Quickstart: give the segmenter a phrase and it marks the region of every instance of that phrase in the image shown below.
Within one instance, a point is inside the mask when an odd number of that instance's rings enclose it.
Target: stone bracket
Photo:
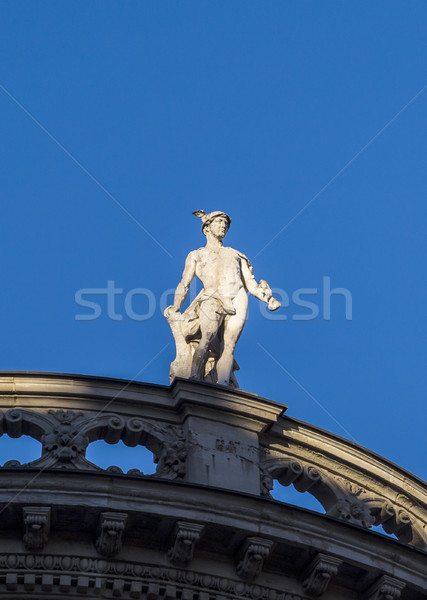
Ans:
[[[364,596],[364,600],[397,600],[401,596],[401,592],[406,584],[401,581],[386,575],[382,575],[367,591]]]
[[[122,546],[122,535],[125,529],[127,518],[127,513],[102,512],[99,519],[97,531],[97,538],[95,544],[97,551],[104,556],[111,556],[119,552]]]
[[[302,576],[302,584],[304,592],[310,596],[315,597],[321,596],[326,590],[331,580],[338,572],[339,567],[342,563],[342,560],[323,553],[318,553],[305,570]]]
[[[188,564],[193,557],[195,548],[204,530],[204,526],[199,524],[188,522],[178,521],[175,526],[172,545],[169,549],[167,554],[170,561],[174,564]]]
[[[50,532],[50,525],[51,507],[30,507],[23,507],[24,533],[23,541],[27,549],[32,550],[42,550],[47,542]]]
[[[236,569],[239,576],[244,579],[252,579],[259,575],[262,570],[265,559],[268,557],[272,549],[274,542],[271,540],[255,537],[248,537],[244,543],[239,554],[239,558]]]

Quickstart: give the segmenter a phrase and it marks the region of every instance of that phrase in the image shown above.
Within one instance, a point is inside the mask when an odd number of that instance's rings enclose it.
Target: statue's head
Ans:
[[[206,214],[203,210],[199,210],[192,213],[196,216],[202,219],[202,231],[206,236],[209,231],[212,231],[216,237],[224,237],[230,227],[231,219],[227,214],[221,211],[214,211],[210,213]]]

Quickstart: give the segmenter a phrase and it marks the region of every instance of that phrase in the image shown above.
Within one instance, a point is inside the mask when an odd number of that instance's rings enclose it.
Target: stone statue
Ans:
[[[234,349],[243,329],[247,315],[248,303],[247,292],[268,304],[268,308],[273,311],[280,307],[279,301],[273,297],[268,283],[262,280],[257,285],[249,259],[242,253],[230,247],[224,247],[223,241],[232,219],[222,211],[215,211],[208,214],[201,210],[192,213],[202,219],[202,230],[207,239],[206,246],[190,252],[187,257],[181,282],[177,286],[172,306],[167,307],[164,314],[170,325],[176,344],[176,357],[170,367],[170,381],[175,377],[193,378],[238,388],[234,372],[239,368],[234,358]],[[203,283],[203,288],[187,309],[181,314],[180,309],[185,300],[191,283],[195,275]]]

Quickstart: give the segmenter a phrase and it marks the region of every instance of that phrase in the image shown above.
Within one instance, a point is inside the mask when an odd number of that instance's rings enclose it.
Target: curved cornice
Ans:
[[[221,555],[220,568],[221,576],[237,582],[236,568],[242,548],[248,539],[268,540],[272,548],[256,581],[258,586],[271,587],[273,580],[279,592],[284,584],[294,593],[304,597],[301,575],[316,556],[324,556],[345,565],[338,579],[340,588],[362,592],[383,576],[392,577],[408,586],[413,592],[423,592],[427,575],[425,554],[384,536],[294,506],[249,495],[174,481],[154,480],[148,477],[122,477],[116,474],[58,471],[53,476],[51,471],[41,472],[35,480],[33,469],[6,470],[9,485],[0,487],[0,505],[8,508],[0,512],[0,554],[22,554],[25,529],[22,525],[21,511],[33,507],[50,507],[49,534],[42,548],[42,556],[59,556],[65,552],[72,556],[84,556],[92,560],[102,558],[97,550],[100,517],[105,514],[126,516],[126,523],[116,559],[123,563],[139,557],[143,564],[153,564],[165,568],[171,568],[170,549],[173,545],[173,534],[176,523],[197,523],[202,532],[191,560],[191,570],[206,575],[212,572],[212,565]],[[61,535],[65,530],[68,542],[65,547]]]

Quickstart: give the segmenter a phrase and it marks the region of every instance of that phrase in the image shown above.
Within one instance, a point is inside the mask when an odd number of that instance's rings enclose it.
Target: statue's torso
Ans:
[[[242,274],[242,254],[232,248],[228,247],[214,248],[204,247],[195,251],[196,266],[195,271],[196,275],[203,284],[206,293],[217,294],[224,298],[233,299],[244,286],[244,282]]]

